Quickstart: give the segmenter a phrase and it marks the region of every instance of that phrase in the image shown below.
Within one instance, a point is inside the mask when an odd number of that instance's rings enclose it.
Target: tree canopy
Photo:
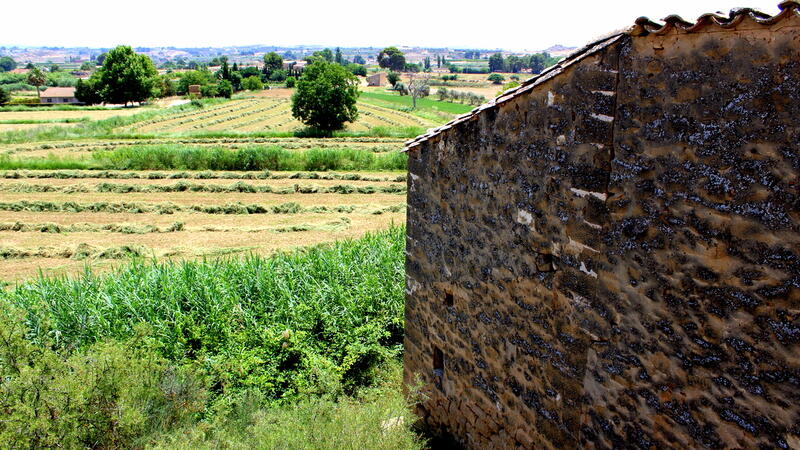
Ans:
[[[101,69],[97,71],[100,90],[105,101],[109,103],[143,102],[153,95],[154,79],[158,74],[149,56],[135,53],[130,46],[119,46],[108,52]]]
[[[41,86],[47,82],[47,77],[42,70],[37,67],[33,67],[30,71],[27,76],[27,80],[28,84],[35,86],[38,94]]]
[[[318,60],[306,67],[297,84],[296,91],[292,97],[292,112],[293,116],[308,126],[327,132],[342,129],[345,123],[355,121],[358,115],[356,104],[359,94],[357,77],[344,67],[321,60]]]
[[[403,71],[406,65],[405,54],[395,47],[386,47],[378,54],[377,59],[380,67],[396,71]]]
[[[9,92],[4,89],[5,88],[0,87],[0,106],[5,104],[9,102],[11,99]]]
[[[269,53],[264,55],[263,59],[264,63],[264,73],[268,79],[274,71],[283,69],[283,60],[281,56],[274,52]]]
[[[7,72],[16,69],[17,63],[12,58],[7,56],[2,56],[4,57],[0,57],[0,72]]]

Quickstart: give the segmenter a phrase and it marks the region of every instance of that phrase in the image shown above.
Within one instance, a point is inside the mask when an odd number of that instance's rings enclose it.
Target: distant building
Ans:
[[[368,86],[384,86],[388,83],[387,74],[384,72],[379,72],[368,76],[367,79]]]
[[[75,97],[75,87],[50,87],[40,94],[40,104],[78,104],[82,103]]]

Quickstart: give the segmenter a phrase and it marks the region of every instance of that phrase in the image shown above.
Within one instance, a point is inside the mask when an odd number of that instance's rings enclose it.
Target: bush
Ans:
[[[11,101],[11,97],[8,91],[7,92],[4,88],[0,87],[0,106],[4,105]]]
[[[296,84],[296,78],[292,76],[288,76],[286,80],[286,84],[285,82],[287,88],[294,88]]]
[[[283,69],[278,69],[272,71],[269,76],[269,81],[280,82],[285,81],[288,76],[288,71]]]
[[[116,342],[99,341],[87,347],[85,351],[52,350],[64,343],[50,340],[45,330],[33,340],[28,339],[34,330],[27,328],[30,316],[6,303],[0,303],[0,375],[4,381],[0,385],[0,411],[4,412],[0,425],[0,440],[13,448],[114,448],[131,446],[135,440],[153,432],[184,424],[193,414],[202,410],[206,401],[206,391],[199,379],[189,371],[170,364],[154,350],[144,328],[139,327],[129,335],[129,339]]]
[[[233,87],[230,81],[226,80],[220,80],[217,87],[217,96],[226,98],[230,99],[233,94]]]
[[[398,73],[394,72],[389,72],[387,75],[387,81],[394,87],[399,80],[400,80],[400,76]]]
[[[367,71],[365,66],[361,64],[349,64],[347,67],[350,72],[358,76],[362,76],[366,77],[367,75]]]
[[[493,73],[488,77],[488,81],[490,81],[494,84],[502,84],[505,79],[502,75],[497,73]]]
[[[202,96],[207,98],[216,97],[218,96],[218,89],[217,85],[213,84],[208,84],[201,86],[201,92]]]
[[[264,89],[264,85],[259,76],[249,76],[242,81],[242,88],[246,90],[255,91],[259,91]]]

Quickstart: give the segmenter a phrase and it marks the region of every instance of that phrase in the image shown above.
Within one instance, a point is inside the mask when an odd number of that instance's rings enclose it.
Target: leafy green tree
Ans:
[[[214,84],[206,84],[201,87],[201,95],[204,97],[208,98],[217,97],[218,95],[218,86]]]
[[[329,132],[343,128],[346,122],[354,122],[358,115],[356,104],[359,94],[357,77],[342,66],[321,61],[317,61],[307,66],[298,82],[296,91],[292,97],[292,115],[305,124],[322,131]]]
[[[294,88],[296,84],[296,78],[292,76],[288,76],[285,82],[287,88]]]
[[[28,62],[25,67],[25,69],[31,70],[31,69],[35,68],[35,66],[32,62]]]
[[[367,71],[365,66],[360,64],[356,64],[354,63],[352,64],[348,64],[347,67],[349,71],[355,75],[360,76],[367,76]]]
[[[328,62],[333,62],[334,58],[334,54],[333,53],[330,49],[326,48],[322,51],[314,52],[315,57],[316,56],[321,57],[327,61]]]
[[[217,86],[217,96],[226,98],[231,99],[233,92],[233,88],[231,82],[228,80],[220,80]]]
[[[251,76],[246,78],[242,82],[242,88],[248,90],[252,91],[256,91],[263,90],[264,86],[259,76]]]
[[[94,63],[90,62],[86,61],[88,62],[84,62],[80,67],[80,70],[83,71],[93,71],[96,67]]]
[[[37,67],[35,67],[27,74],[27,80],[28,84],[35,86],[37,90],[37,95],[41,94],[40,93],[40,87],[47,82],[47,77],[43,71]]]
[[[98,55],[96,59],[96,63],[99,65],[103,65],[106,57],[107,57],[108,53],[106,52],[104,52],[99,55]]]
[[[431,61],[430,57],[426,57],[424,60],[423,65],[424,70],[426,71],[430,71],[431,69]]]
[[[386,47],[378,54],[377,59],[380,67],[389,69],[395,71],[400,71],[404,70],[406,63],[404,53],[395,47]]]
[[[188,93],[188,87],[191,85],[198,85],[203,86],[211,83],[213,78],[210,72],[206,70],[195,70],[182,73],[179,82],[178,81],[177,93],[181,95]]]
[[[61,67],[56,64],[52,64],[50,67],[49,72],[51,72],[52,73],[61,71]]]
[[[281,82],[285,80],[288,76],[288,71],[283,69],[273,70],[269,77],[269,81]]]
[[[238,71],[232,71],[231,74],[231,83],[234,90],[234,91],[238,91],[242,90],[242,84],[243,78],[242,74]]]
[[[154,90],[154,95],[160,98],[176,95],[177,88],[175,83],[173,82],[171,74],[165,74],[157,77]]]
[[[135,53],[130,46],[119,46],[107,53],[102,68],[98,71],[101,92],[104,100],[108,103],[117,103],[142,102],[152,97],[155,78],[157,73],[152,61],[148,56]]]
[[[505,67],[508,72],[517,73],[523,68],[523,60],[517,56],[511,55],[506,60]]]
[[[4,88],[0,87],[0,106],[5,104],[11,101],[11,97],[9,92],[4,89]]]
[[[387,75],[387,81],[394,87],[400,79],[400,75],[398,73],[390,71]]]
[[[503,83],[505,79],[503,76],[497,73],[493,73],[488,77],[488,81],[490,81],[494,84],[498,84],[498,85]]]
[[[102,103],[103,99],[100,91],[98,87],[98,77],[94,75],[87,80],[79,80],[76,86],[75,97],[82,103],[90,105]]]
[[[504,59],[501,53],[494,53],[489,59],[489,72],[498,72],[503,71],[504,67]]]
[[[356,64],[358,64],[365,65],[366,63],[365,59],[360,55],[355,55],[353,59],[353,63]]]
[[[258,68],[254,67],[245,67],[247,68],[240,69],[240,73],[241,73],[243,78],[247,78],[253,76],[260,77],[261,73]]]
[[[344,65],[344,58],[341,51],[339,47],[336,47],[334,57],[334,62],[341,65]]]
[[[2,56],[4,57],[0,57],[0,72],[7,72],[16,69],[17,63],[11,57],[7,56]]]
[[[221,67],[218,73],[219,78],[223,80],[231,80],[231,72],[230,68],[228,64],[228,57],[221,57],[220,59],[221,63]]]
[[[549,65],[548,60],[549,55],[540,53],[531,55],[530,54],[527,66],[531,69],[533,73],[538,74],[543,70]]]
[[[264,66],[264,74],[268,79],[272,73],[277,70],[281,70],[283,67],[283,60],[281,56],[274,52],[271,52],[263,56]]]

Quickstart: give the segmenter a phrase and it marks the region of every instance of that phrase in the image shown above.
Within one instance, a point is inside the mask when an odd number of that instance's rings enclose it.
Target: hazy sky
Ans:
[[[471,48],[501,48],[519,50],[538,50],[557,44],[576,46],[613,30],[630,26],[639,15],[659,19],[674,13],[691,21],[704,12],[728,11],[736,6],[749,6],[771,14],[777,13],[779,0],[616,0],[482,1],[390,0],[296,1],[287,0],[252,2],[242,1],[190,2],[163,0],[80,0],[69,2],[50,0],[40,0],[32,4],[21,1],[4,2],[0,46],[67,46],[111,47],[117,45],[198,47],[260,44],[269,45],[381,46],[390,45]]]

